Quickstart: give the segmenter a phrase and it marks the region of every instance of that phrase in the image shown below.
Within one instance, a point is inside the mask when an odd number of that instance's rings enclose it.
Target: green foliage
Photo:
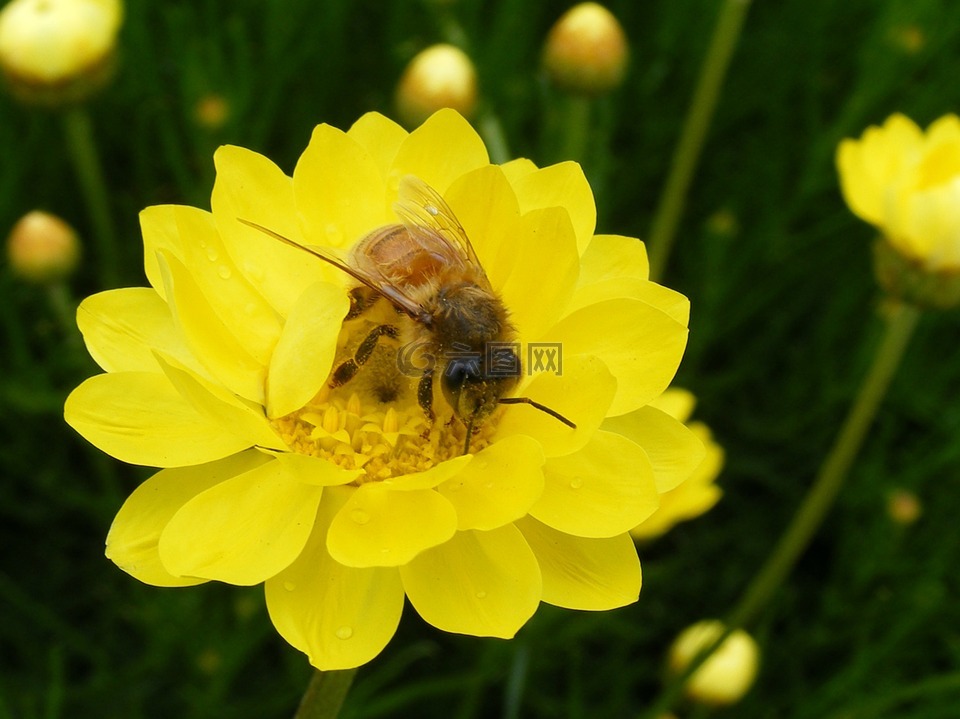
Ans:
[[[950,0],[782,0],[753,3],[710,131],[665,282],[692,299],[690,346],[677,382],[699,395],[697,417],[709,423],[727,453],[723,500],[712,512],[641,549],[646,584],[638,604],[606,614],[577,613],[544,607],[512,642],[446,635],[427,626],[410,610],[385,653],[360,671],[343,713],[345,717],[628,717],[640,714],[658,690],[663,651],[676,632],[698,619],[725,614],[761,563],[809,485],[869,362],[879,336],[879,300],[870,269],[871,230],[848,212],[839,195],[832,156],[837,142],[900,110],[923,124],[960,107],[960,5]],[[43,290],[18,283],[6,266],[0,268],[0,467],[0,718],[117,717],[290,717],[311,673],[305,658],[284,643],[270,626],[260,590],[209,585],[175,590],[144,587],[103,558],[103,538],[124,497],[149,473],[102,456],[62,423],[65,394],[95,369]],[[89,106],[110,190],[124,286],[144,284],[137,212],[148,205],[173,202],[209,207],[215,146],[229,142],[262,151],[290,172],[315,123],[347,127],[366,110],[392,113],[392,89],[406,61],[426,44],[450,38],[464,44],[477,61],[486,107],[498,114],[512,152],[542,164],[559,159],[564,99],[545,86],[537,68],[542,37],[567,4],[551,0],[347,2],[220,0],[131,2],[121,36],[121,65],[115,83]],[[956,355],[957,313],[925,316],[841,499],[756,630],[765,652],[759,681],[745,700],[717,717],[893,717],[929,719],[953,717],[960,702],[960,625],[959,592],[960,363]],[[645,236],[720,3],[700,0],[610,1],[633,45],[626,86],[598,103],[585,166],[596,191],[602,232]],[[89,237],[92,228],[63,145],[61,117],[19,107],[5,95],[0,98],[0,228],[36,207],[57,213]],[[885,513],[887,495],[896,486],[912,490],[925,504],[921,520],[909,527],[896,527]],[[219,129],[205,129],[194,119],[197,102],[211,92],[227,100],[230,115]],[[77,298],[102,289],[93,249],[70,287]]]

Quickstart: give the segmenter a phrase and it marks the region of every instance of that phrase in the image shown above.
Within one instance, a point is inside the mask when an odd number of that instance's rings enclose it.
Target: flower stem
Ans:
[[[587,156],[589,141],[592,103],[592,99],[567,92],[563,98],[562,141],[560,160],[574,160],[582,165],[589,164]]]
[[[477,128],[487,146],[491,163],[496,164],[502,164],[512,160],[506,135],[500,119],[492,109],[488,108],[480,113],[477,119]]]
[[[737,43],[750,0],[725,0],[717,21],[708,51],[700,71],[700,75],[671,164],[670,172],[656,210],[648,242],[651,280],[658,281],[666,267],[687,194],[733,51]]]
[[[116,236],[109,207],[108,195],[93,133],[91,119],[83,106],[73,106],[62,114],[67,148],[93,225],[95,242],[98,252],[98,263],[100,282],[103,287],[111,288],[119,285],[119,258],[117,252]]]
[[[334,671],[315,671],[293,719],[334,719],[338,714],[345,699],[357,671],[356,669]]]
[[[733,631],[750,623],[780,586],[822,523],[834,501],[860,448],[903,355],[920,316],[920,310],[902,303],[893,309],[883,338],[872,364],[830,452],[823,463],[816,479],[774,550],[725,620],[726,631],[709,646],[696,655],[684,672],[669,683],[646,716],[656,717],[670,709],[679,697],[687,680],[727,638]]]

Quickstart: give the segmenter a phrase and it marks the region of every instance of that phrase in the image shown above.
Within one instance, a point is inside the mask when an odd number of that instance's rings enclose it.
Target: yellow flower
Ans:
[[[960,302],[960,162],[960,117],[947,115],[937,120],[924,133],[911,119],[895,113],[880,127],[869,127],[859,140],[844,139],[838,148],[837,161],[843,195],[854,213],[879,229],[884,239],[877,246],[876,263],[879,282],[893,295],[923,306],[951,307]]]
[[[509,638],[532,616],[540,602],[584,610],[608,610],[637,600],[641,571],[629,531],[657,508],[658,492],[682,482],[700,460],[698,439],[677,421],[649,405],[670,383],[685,347],[688,304],[683,296],[648,281],[644,247],[636,239],[593,234],[596,214],[592,193],[578,164],[566,163],[539,169],[526,160],[491,166],[482,140],[458,113],[443,109],[410,134],[380,114],[366,114],[346,132],[318,125],[291,178],[261,155],[233,146],[218,150],[211,212],[180,206],[150,207],[141,214],[148,288],[115,289],[86,299],[77,317],[90,353],[106,372],[86,380],[67,398],[66,421],[97,447],[126,462],[164,468],[137,489],[120,510],[107,538],[107,556],[133,576],[156,586],[183,586],[214,580],[240,585],[264,583],[269,614],[281,635],[321,669],[353,668],[377,656],[396,630],[405,596],[423,619],[446,632]],[[463,455],[466,430],[437,391],[431,424],[416,400],[417,379],[398,375],[396,342],[383,340],[353,380],[331,388],[330,371],[353,352],[375,319],[346,319],[353,281],[338,269],[239,221],[250,221],[298,242],[343,251],[375,229],[398,221],[393,209],[401,179],[412,174],[441,194],[463,226],[495,291],[510,312],[526,367],[516,391],[575,421],[575,430],[528,405],[501,406],[481,424]],[[563,366],[533,368],[524,354],[533,342],[554,343]],[[378,309],[398,321],[389,304]]]
[[[117,34],[122,21],[123,7],[120,0],[13,0],[0,11],[0,65],[14,93],[22,100],[42,104],[58,104],[82,99],[101,87],[110,77]]]
[[[475,68],[471,60],[461,49],[449,44],[436,44],[418,53],[407,66],[398,84],[396,95],[396,103],[401,120],[408,125],[418,125],[440,108],[453,108],[468,118],[472,115],[477,101],[477,81]]]
[[[550,80],[560,88],[569,92],[587,95],[601,95],[614,89],[621,84],[627,68],[629,56],[629,47],[623,28],[614,15],[602,5],[594,2],[583,2],[569,9],[560,17],[550,30],[544,46],[543,65]]]
[[[661,495],[659,509],[630,532],[637,539],[653,539],[665,533],[677,523],[698,517],[713,507],[721,497],[722,491],[714,483],[722,468],[724,457],[723,449],[714,441],[710,429],[702,422],[693,422],[686,425],[704,444],[704,452],[702,460],[691,475],[677,487]],[[695,405],[695,397],[686,390],[671,388],[650,403],[651,407],[658,408],[681,422],[687,423]]]
[[[741,628],[732,632],[714,653],[694,672],[685,685],[684,692],[690,700],[713,706],[726,706],[737,702],[745,695],[752,685],[757,674],[759,662],[759,649],[754,639]],[[685,629],[676,639],[669,650],[668,659],[668,668],[671,674],[680,675],[699,652],[709,646],[719,638],[725,629],[723,623],[717,620],[703,620]]]

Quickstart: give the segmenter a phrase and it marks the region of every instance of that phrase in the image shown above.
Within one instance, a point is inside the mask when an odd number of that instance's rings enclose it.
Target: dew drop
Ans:
[[[230,278],[232,274],[230,268],[225,265],[221,265],[218,269],[218,274],[222,279],[226,280]]]
[[[578,477],[574,477],[569,484],[570,487],[575,490],[581,488],[583,482],[582,478]]]
[[[351,638],[353,634],[353,629],[350,627],[345,625],[338,628],[335,632],[336,637],[342,640],[345,640]]]
[[[329,244],[336,245],[341,243],[342,239],[342,233],[338,225],[334,223],[329,223],[326,227],[327,240]]]
[[[290,581],[285,581],[283,584],[284,589],[287,591],[291,592],[295,590],[296,589],[296,585],[294,582]]]
[[[244,266],[244,272],[247,276],[256,281],[259,281],[263,279],[265,273],[263,267],[257,264],[247,263]]]
[[[351,513],[351,518],[356,524],[361,525],[368,523],[370,519],[370,515],[365,511],[361,509],[354,509]]]
[[[487,596],[487,592],[480,590],[482,591],[477,591],[475,596],[479,599],[483,599]]]
[[[206,255],[208,259],[212,262],[218,259],[219,255],[216,249],[212,247],[206,247]]]

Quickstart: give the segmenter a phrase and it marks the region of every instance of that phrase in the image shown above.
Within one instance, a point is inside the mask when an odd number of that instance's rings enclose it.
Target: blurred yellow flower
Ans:
[[[925,133],[910,119],[900,114],[894,114],[880,127],[869,127],[859,140],[844,139],[839,146],[837,159],[844,198],[855,214],[877,227],[896,250],[932,271],[960,270],[960,119],[954,115],[947,115],[934,122]]]
[[[689,678],[684,688],[685,695],[693,701],[713,706],[725,706],[738,702],[752,686],[758,670],[760,651],[755,641],[745,630],[739,629],[732,632],[719,647]],[[719,639],[725,629],[724,624],[717,620],[703,620],[689,627],[680,633],[670,648],[668,656],[668,670],[675,675],[681,674],[698,654]]]
[[[671,387],[648,405],[655,408],[684,423],[704,445],[703,459],[690,476],[677,487],[661,494],[659,509],[630,532],[635,538],[644,540],[655,538],[665,533],[678,523],[697,517],[711,509],[720,499],[723,491],[714,483],[723,466],[724,455],[723,450],[713,439],[710,429],[701,422],[687,422],[695,406],[695,399],[689,391]]]
[[[396,97],[397,110],[403,123],[412,126],[419,125],[438,109],[450,108],[469,118],[473,114],[477,101],[477,82],[476,71],[471,60],[461,49],[449,44],[438,44],[427,48],[416,55],[407,66],[397,86]]]
[[[681,483],[702,459],[700,441],[675,419],[648,405],[669,385],[685,348],[689,302],[682,296],[649,281],[643,244],[630,238],[594,234],[596,211],[590,187],[575,162],[539,169],[526,160],[491,166],[482,140],[458,113],[444,109],[410,134],[380,114],[366,114],[346,132],[319,125],[290,178],[262,155],[230,145],[218,149],[211,212],[180,206],[150,207],[141,214],[148,288],[120,288],[84,300],[77,317],[90,353],[106,372],[86,380],[66,400],[65,420],[90,442],[122,461],[163,468],[129,496],[107,538],[107,556],[127,572],[150,585],[183,586],[214,580],[240,585],[264,583],[269,613],[280,634],[322,670],[355,667],[376,656],[395,632],[405,597],[426,621],[448,632],[510,638],[543,603],[599,611],[637,600],[641,570],[629,531],[657,508],[658,492]],[[527,405],[502,406],[481,424],[463,455],[466,430],[437,391],[431,424],[417,401],[417,380],[395,372],[400,350],[383,341],[353,380],[331,387],[331,370],[366,336],[373,320],[347,319],[352,281],[345,273],[238,221],[251,221],[295,241],[342,251],[381,226],[398,222],[393,209],[403,177],[413,174],[442,195],[469,236],[493,288],[508,309],[522,348],[544,341],[561,350],[562,365],[537,371],[526,362],[517,391],[575,421],[575,430]]]
[[[42,104],[58,104],[82,99],[101,87],[110,77],[117,34],[122,21],[123,7],[120,0],[13,0],[0,11],[0,66],[14,94],[24,101]]]
[[[625,33],[617,18],[605,7],[595,2],[583,2],[569,9],[560,17],[550,30],[544,46],[543,66],[551,81],[565,91],[587,95],[601,95],[614,89],[621,84],[628,64],[629,48]]]
[[[80,261],[81,247],[75,230],[61,218],[42,211],[34,210],[25,215],[12,227],[7,243],[7,253],[11,268],[21,278],[38,283],[55,283],[71,275]]]

